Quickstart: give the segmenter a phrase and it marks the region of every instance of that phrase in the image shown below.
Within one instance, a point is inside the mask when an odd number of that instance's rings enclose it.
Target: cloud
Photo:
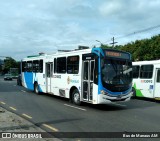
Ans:
[[[112,24],[111,25],[112,35],[116,36],[117,37],[121,36],[138,31],[144,29],[154,26],[159,25],[160,21],[160,20],[158,17],[158,13],[160,13],[160,8],[159,10],[160,2],[159,0],[154,0],[150,1],[146,0],[121,0],[107,0],[109,1],[104,1],[99,7],[99,11],[102,16],[102,18],[107,20],[108,18],[108,23]],[[149,36],[148,33],[142,33],[133,37],[126,37],[126,39],[120,40],[119,43],[123,42],[123,40],[126,41],[128,40],[128,42],[132,40],[145,38],[153,36],[154,34],[158,34],[159,32],[158,33],[154,31],[150,31]]]
[[[113,0],[113,1],[104,2],[100,7],[99,9],[101,14],[104,16],[105,16],[109,17],[113,15],[118,14],[118,12],[122,10],[123,6],[120,1]]]
[[[132,26],[136,23],[138,22],[140,24],[141,22],[141,24],[147,21],[149,24],[153,22],[153,19],[154,21],[156,16],[157,18],[157,13],[160,12],[159,5],[160,7],[160,1],[156,0],[149,1],[145,0],[140,0],[142,1],[136,0],[129,0],[131,1],[125,0],[109,0],[109,1],[102,3],[102,4],[99,8],[99,10],[102,15],[102,16],[113,19],[116,21],[126,24],[129,22],[131,23],[128,23]],[[160,20],[156,19],[159,21],[160,21]]]
[[[154,0],[150,1],[146,0],[87,0],[42,0],[41,1],[37,0],[15,0],[13,1],[7,0],[3,1],[0,1],[0,18],[1,16],[0,25],[0,45],[1,53],[5,55],[14,56],[12,57],[19,60],[28,55],[37,54],[40,52],[44,52],[49,53],[54,52],[58,49],[63,49],[67,48],[70,49],[77,48],[78,45],[87,45],[91,47],[94,45],[100,46],[95,40],[99,40],[104,43],[107,41],[110,41],[106,43],[110,43],[113,36],[117,37],[126,34],[135,32],[135,31],[157,25],[160,23],[159,14],[160,0]],[[138,36],[134,36],[134,39],[138,38],[149,37],[153,35],[158,33],[158,29],[156,32],[147,34],[145,33]],[[131,41],[133,39],[129,38],[119,40],[118,42],[120,43],[124,41]]]

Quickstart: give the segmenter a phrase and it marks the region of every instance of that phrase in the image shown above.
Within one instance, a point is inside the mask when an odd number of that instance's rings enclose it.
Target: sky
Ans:
[[[146,38],[151,38],[152,36],[160,34],[160,20],[159,16],[160,12],[160,0],[0,0],[0,56],[8,56],[13,58],[16,60],[20,60],[26,57],[26,56],[40,54],[38,53],[42,52],[50,54],[56,52],[57,50],[61,50],[65,49],[70,50],[78,48],[79,45],[92,47],[95,46],[100,46],[100,42],[104,44],[109,44],[112,42],[111,38],[114,37],[116,42],[118,42],[117,45],[123,45],[129,42]],[[137,34],[131,34],[144,29],[157,26],[158,28]],[[130,34],[132,36],[124,36]]]

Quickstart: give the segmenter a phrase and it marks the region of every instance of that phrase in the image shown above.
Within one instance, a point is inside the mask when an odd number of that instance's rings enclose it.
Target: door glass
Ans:
[[[157,73],[157,82],[160,83],[160,70],[158,70]]]
[[[88,80],[88,62],[84,62],[84,71],[83,78],[84,80]]]
[[[47,77],[50,77],[50,64],[47,64]]]
[[[50,65],[51,69],[50,67],[51,72],[50,73],[50,77],[52,77],[53,73],[53,63],[51,63]]]
[[[88,99],[88,82],[84,81],[83,84],[83,99]]]
[[[48,78],[52,77],[53,71],[53,63],[49,63],[51,64],[47,64],[47,76]]]
[[[91,69],[90,74],[90,80],[93,81],[94,68],[94,63],[95,62],[91,61],[91,67],[90,71]]]

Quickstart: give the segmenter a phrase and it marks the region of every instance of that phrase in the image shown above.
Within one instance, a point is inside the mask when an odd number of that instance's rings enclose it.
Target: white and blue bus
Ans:
[[[28,89],[36,92],[37,94],[42,92],[67,98],[71,100],[74,103],[78,105],[82,102],[86,102],[94,104],[103,104],[115,102],[120,101],[129,101],[132,95],[132,67],[131,56],[129,53],[111,49],[94,48],[90,49],[86,49],[78,50],[67,52],[58,52],[54,54],[46,55],[46,54],[34,56],[29,56],[22,60],[22,85]]]

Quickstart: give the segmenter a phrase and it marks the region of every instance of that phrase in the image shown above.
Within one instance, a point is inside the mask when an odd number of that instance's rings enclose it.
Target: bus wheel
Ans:
[[[34,92],[37,94],[39,94],[39,88],[37,82],[34,86]]]
[[[136,98],[136,90],[133,88],[132,90],[133,94],[132,98]]]
[[[81,105],[80,96],[79,91],[76,89],[75,89],[72,94],[72,99],[73,103],[77,105]]]

